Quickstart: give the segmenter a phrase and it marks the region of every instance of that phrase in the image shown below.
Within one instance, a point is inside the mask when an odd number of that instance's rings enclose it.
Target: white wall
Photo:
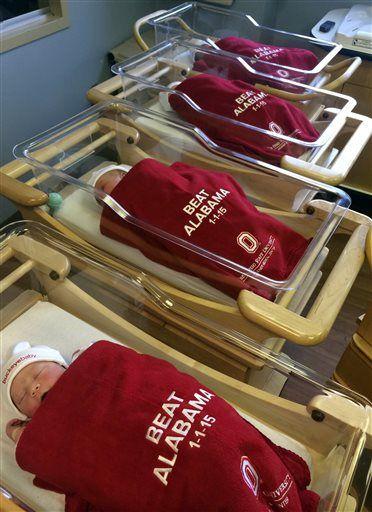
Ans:
[[[106,58],[106,54],[110,49],[131,36],[134,21],[144,15],[174,3],[166,0],[73,0],[68,2],[70,26],[64,30],[4,53],[0,56],[1,92],[0,104],[1,124],[0,164],[3,165],[12,159],[12,149],[14,145],[49,128],[88,107],[85,95],[90,87],[110,76]],[[16,211],[8,201],[0,197],[0,224]]]

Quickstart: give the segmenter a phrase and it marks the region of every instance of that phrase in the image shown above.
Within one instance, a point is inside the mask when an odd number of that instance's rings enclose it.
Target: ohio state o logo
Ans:
[[[245,251],[249,253],[254,253],[257,249],[259,244],[258,240],[250,233],[248,232],[243,232],[238,235],[237,240],[238,245],[242,247]]]
[[[259,478],[257,473],[255,469],[246,456],[241,457],[241,470],[244,481],[254,494],[256,497],[258,493],[259,483]]]
[[[283,133],[283,129],[276,123],[272,121],[272,122],[269,123],[269,127],[271,131],[278,134],[282,134]]]
[[[283,69],[278,69],[280,70],[277,70],[278,75],[284,78],[287,78],[289,75],[288,71],[287,71]]]

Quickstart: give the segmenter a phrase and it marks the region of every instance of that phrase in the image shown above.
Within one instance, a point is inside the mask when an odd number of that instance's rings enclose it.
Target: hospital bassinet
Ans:
[[[196,60],[207,63],[203,73],[221,77],[228,76],[229,70],[238,66],[244,73],[245,65],[229,54],[224,55],[222,63],[219,59],[219,53],[214,50],[198,47],[188,42],[178,41],[171,41],[163,43],[147,52],[139,55],[113,67],[113,71],[122,77],[121,92],[119,83],[113,79],[95,87],[88,92],[88,98],[94,102],[108,99],[111,93],[117,92],[115,97],[128,99],[174,120],[180,120],[180,115],[171,109],[165,109],[158,95],[168,93],[183,99],[195,113],[195,119],[202,118],[203,123],[218,123],[220,132],[219,139],[223,139],[223,129],[228,134],[238,130],[242,138],[249,139],[263,133],[274,146],[288,141],[295,151],[291,154],[284,154],[275,166],[331,184],[338,184],[343,181],[368,141],[372,132],[372,121],[368,118],[350,111],[356,103],[352,98],[328,91],[310,88],[299,83],[296,87],[304,94],[288,92],[285,87],[294,82],[272,78],[275,88],[260,84],[264,76],[258,73],[256,86],[264,93],[269,92],[289,101],[302,110],[312,125],[320,133],[316,141],[303,143],[296,135],[288,136],[282,134],[282,130],[277,123],[271,123],[267,129],[241,122],[239,117],[232,118],[215,114],[202,110],[186,95],[169,88],[170,83],[198,75],[193,69]],[[221,146],[217,150],[226,156],[242,158],[251,164],[265,167],[267,163],[262,156],[249,156],[240,149],[232,150]],[[214,62],[218,56],[218,67]]]
[[[99,263],[63,236],[34,222],[19,222],[2,229],[0,241],[1,275],[0,279],[2,330],[2,360],[6,360],[15,344],[26,339],[32,344],[44,343],[59,350],[68,361],[75,350],[101,339],[118,342],[135,350],[167,360],[180,370],[193,376],[231,403],[247,419],[276,443],[300,455],[308,463],[312,477],[311,488],[321,495],[320,511],[356,512],[362,509],[369,482],[368,477],[371,450],[370,407],[366,400],[356,394],[302,366],[266,351],[249,339],[240,339],[247,352],[261,362],[261,367],[287,378],[298,399],[291,398],[290,389],[285,387],[281,397],[235,380],[207,367],[175,350],[163,342],[175,335],[168,327],[167,323],[145,314],[148,304],[157,300],[140,282]],[[15,413],[3,402],[1,408],[1,488],[0,511],[5,512],[23,510],[41,512],[64,511],[64,496],[32,486],[32,474],[21,471],[15,462],[14,445],[6,436],[4,426]]]
[[[307,345],[316,344],[325,339],[363,262],[365,241],[370,224],[368,217],[347,210],[348,198],[342,191],[283,172],[258,170],[217,158],[201,145],[202,152],[190,152],[190,141],[208,142],[201,134],[185,123],[172,122],[148,110],[138,108],[127,102],[111,102],[94,107],[16,148],[16,155],[28,159],[11,163],[2,168],[2,193],[16,204],[25,218],[38,220],[53,227],[82,244],[97,259],[142,282],[144,287],[156,295],[163,306],[158,312],[164,317],[173,311],[178,319],[178,309],[182,307],[180,327],[193,334],[187,319],[197,321],[204,343],[196,349],[203,361],[209,361],[210,349],[218,360],[209,364],[220,364],[229,372],[246,379],[246,368],[255,364],[243,351],[219,340],[220,328],[215,329],[215,323],[224,325],[224,329],[246,335],[280,352],[285,339]],[[199,278],[175,271],[148,259],[139,251],[103,236],[99,229],[101,210],[94,198],[94,190],[87,182],[93,170],[117,163],[131,166],[148,156],[169,164],[177,160],[204,168],[231,173],[245,190],[250,200],[260,208],[313,241],[290,277],[284,282],[275,282],[246,269],[247,278],[276,293],[275,303],[247,291],[242,291],[236,301]],[[335,229],[347,235],[347,243],[332,272],[320,291],[313,295],[314,289],[321,276],[321,266],[328,253],[326,245]],[[141,221],[130,216],[102,194],[101,199],[113,205],[117,212],[135,225]],[[305,319],[300,314],[312,295],[315,300]],[[61,194],[62,202],[57,209],[53,203],[53,193]],[[224,261],[233,270],[242,270],[234,261]],[[220,261],[218,254],[207,254],[203,254],[214,261]],[[202,248],[188,245],[189,249],[200,253]],[[158,130],[156,137],[154,130],[147,128],[155,124]],[[218,332],[213,338],[204,330]],[[172,241],[184,245],[182,239]],[[149,232],[155,228],[147,225]]]
[[[253,17],[246,13],[229,10],[199,2],[184,3],[169,10],[157,11],[138,20],[134,27],[134,35],[140,47],[144,50],[149,49],[141,35],[141,27],[148,24],[155,30],[155,43],[187,37],[191,37],[201,45],[206,44],[217,47],[216,42],[221,39],[228,37],[235,37],[244,38],[263,45],[259,48],[265,56],[265,46],[270,45],[288,48],[298,48],[310,51],[316,55],[318,61],[312,69],[307,69],[303,66],[294,67],[289,65],[285,66],[273,64],[272,69],[276,76],[279,67],[281,76],[296,80],[298,76],[305,77],[305,82],[317,87],[323,87],[330,90],[340,90],[345,82],[349,79],[362,62],[359,57],[349,58],[341,60],[338,54],[343,46],[329,41],[321,41],[315,38],[275,29],[260,25]],[[268,60],[262,59],[262,55],[257,50],[255,58],[245,59],[254,68],[264,63],[267,68]]]

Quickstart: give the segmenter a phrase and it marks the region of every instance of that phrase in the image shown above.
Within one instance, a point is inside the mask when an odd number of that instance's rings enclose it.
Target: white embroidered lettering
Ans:
[[[147,431],[146,435],[146,439],[154,443],[154,444],[158,444],[163,433],[164,432],[160,429],[155,428],[154,426],[150,426]]]
[[[168,465],[172,467],[173,467],[177,459],[177,454],[174,454],[173,458],[172,459],[168,459],[160,455],[158,456],[158,460],[161,462],[163,462]]]
[[[187,205],[183,208],[183,210],[184,212],[190,215],[195,211],[195,208],[192,208],[189,204]]]
[[[180,407],[180,404],[176,404],[166,403],[162,405],[162,409],[172,418],[173,418],[175,410],[179,407]]]
[[[173,436],[167,436],[165,439],[166,444],[176,453],[178,453],[178,443],[184,439],[183,437]]]
[[[195,400],[190,400],[189,403],[191,406],[197,409],[201,410],[208,401],[208,400],[197,393],[195,393],[194,398],[195,396]]]
[[[209,400],[213,397],[215,396],[215,395],[211,393],[206,390],[202,389],[198,390]]]
[[[192,236],[191,235],[195,230],[195,228],[193,228],[187,225],[185,225],[184,228],[188,236]]]
[[[189,238],[195,230],[199,228],[207,217],[213,213],[214,208],[218,206],[221,201],[231,192],[220,187],[220,190],[215,192],[211,199],[207,199],[210,195],[203,189],[192,199],[189,202],[183,209],[188,215],[194,214],[194,218],[189,220],[187,224],[184,225],[184,229]],[[203,205],[203,201],[207,201],[207,204]]]
[[[166,416],[162,416],[160,412],[155,418],[153,421],[153,424],[163,429],[166,429],[169,425],[171,421],[171,420],[170,416],[168,419]]]
[[[211,213],[212,209],[206,205],[204,205],[200,207],[200,211],[204,213],[205,215],[206,216],[207,216]]]
[[[194,417],[201,413],[200,412],[199,410],[189,409],[184,409],[183,408],[182,413],[192,424],[196,418]]]
[[[182,420],[177,420],[172,428],[173,431],[177,434],[184,436],[186,436],[189,431],[191,427],[191,423],[190,422],[186,422]]]
[[[167,479],[169,474],[172,470],[172,468],[154,468],[153,472],[156,477],[163,483],[163,485],[167,486],[168,482]]]
[[[201,213],[196,213],[196,217],[200,223],[201,223],[206,216],[205,214]]]

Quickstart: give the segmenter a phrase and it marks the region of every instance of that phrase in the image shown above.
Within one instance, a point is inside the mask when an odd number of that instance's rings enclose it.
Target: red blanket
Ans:
[[[288,277],[307,248],[308,242],[304,237],[274,218],[258,211],[254,205],[248,201],[243,190],[230,175],[204,170],[178,162],[169,167],[155,160],[145,159],[134,166],[114,189],[110,195],[133,216],[187,242],[254,271],[276,281],[283,281]],[[235,299],[241,289],[250,289],[270,299],[274,299],[273,290],[252,279],[242,270],[235,270],[182,246],[138,228],[120,218],[109,206],[104,206],[100,227],[102,234],[140,249],[148,258],[179,271],[195,274]]]
[[[311,51],[299,48],[288,48],[262,44],[247,39],[236,37],[227,37],[216,42],[216,45],[222,50],[249,58],[255,60],[248,64],[257,72],[267,74],[277,78],[283,78],[306,84],[314,78],[314,74],[300,72],[303,70],[310,70],[314,69],[318,62],[316,55]],[[265,83],[274,87],[278,87],[278,83],[267,78],[262,78],[258,79],[256,75],[248,71],[238,63],[219,55],[200,53],[201,58],[195,63],[194,69],[201,72],[208,70],[208,73],[214,69],[220,73],[224,71],[224,77],[233,80],[243,80],[249,83]],[[286,90],[290,90],[289,86],[284,84],[280,87]],[[293,69],[285,69],[288,67]]]
[[[266,93],[240,80],[230,80],[207,74],[199,74],[185,80],[177,86],[176,90],[186,95],[195,103],[196,107],[179,94],[170,94],[169,101],[172,107],[181,117],[204,131],[211,140],[220,146],[240,153],[280,165],[280,160],[284,155],[299,156],[306,151],[306,147],[296,143],[290,143],[241,126],[237,126],[226,122],[225,118],[277,133],[292,137],[300,141],[311,142],[317,140],[319,134],[308,120],[303,112],[291,103],[272,95]],[[220,119],[204,113],[200,109],[224,117]]]
[[[16,457],[21,468],[34,474],[44,482],[66,494],[66,510],[77,512],[95,511],[106,512],[217,512],[266,512],[275,510],[288,512],[315,511],[318,497],[304,488],[309,482],[309,471],[304,461],[296,455],[271,443],[222,399],[188,375],[178,372],[171,364],[106,341],[100,341],[88,348],[68,369],[51,390],[23,433],[17,446]]]

